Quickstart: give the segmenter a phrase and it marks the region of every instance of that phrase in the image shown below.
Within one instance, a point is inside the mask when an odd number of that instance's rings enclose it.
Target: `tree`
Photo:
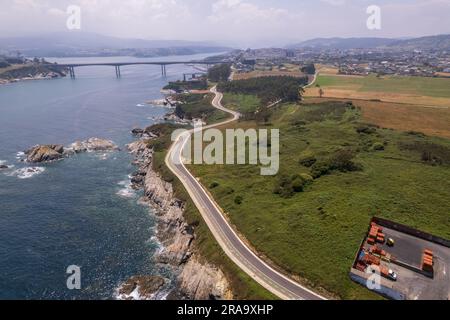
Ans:
[[[301,85],[298,91],[298,96],[299,102],[303,101],[303,97],[305,92],[303,85],[302,87]]]
[[[312,75],[316,73],[316,69],[314,64],[310,63],[312,64],[309,64],[305,66],[301,69],[301,71],[307,74],[308,74]]]
[[[259,123],[267,124],[269,121],[271,115],[270,111],[267,106],[262,106],[256,113],[256,122]]]
[[[223,64],[211,67],[208,71],[208,79],[214,82],[225,81],[227,81],[231,74],[231,66],[228,64]]]

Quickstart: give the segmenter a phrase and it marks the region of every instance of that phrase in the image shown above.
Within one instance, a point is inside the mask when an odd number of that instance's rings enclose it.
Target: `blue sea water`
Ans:
[[[155,238],[155,220],[148,208],[138,204],[139,193],[132,193],[126,188],[128,177],[135,169],[131,164],[132,158],[126,151],[125,145],[134,140],[129,131],[134,127],[143,127],[153,123],[152,118],[164,115],[168,111],[160,107],[145,105],[145,101],[162,98],[160,90],[169,80],[181,79],[182,73],[195,71],[189,66],[167,66],[168,78],[162,78],[160,66],[140,66],[122,67],[122,78],[116,79],[114,67],[88,67],[76,69],[76,80],[68,78],[50,80],[28,81],[0,86],[0,163],[15,167],[0,171],[0,299],[111,299],[120,283],[137,274],[161,275],[171,280],[175,276],[170,268],[155,264],[152,258],[159,248]],[[121,151],[112,153],[85,153],[57,162],[39,165],[40,174],[24,174],[23,170],[33,165],[18,162],[17,153],[37,144],[67,144],[91,137],[109,138],[121,147]],[[66,268],[71,265],[81,266],[81,290],[68,290]],[[127,61],[136,59],[128,57],[110,57],[112,58],[48,59],[60,62]],[[183,61],[205,58],[206,54],[174,58]],[[138,60],[145,61],[173,60],[174,57]]]

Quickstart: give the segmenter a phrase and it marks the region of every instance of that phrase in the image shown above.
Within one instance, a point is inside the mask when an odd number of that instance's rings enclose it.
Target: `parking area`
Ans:
[[[368,233],[359,250],[350,273],[351,279],[365,286],[373,274],[371,272],[374,267],[380,274],[380,286],[376,288],[371,287],[371,289],[389,298],[395,299],[418,300],[448,300],[450,296],[450,242],[448,241],[406,226],[397,224],[383,219],[374,218],[369,227]]]

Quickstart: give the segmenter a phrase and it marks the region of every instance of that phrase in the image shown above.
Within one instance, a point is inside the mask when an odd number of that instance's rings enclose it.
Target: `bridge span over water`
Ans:
[[[75,79],[75,68],[81,67],[98,66],[111,66],[115,67],[116,77],[121,77],[121,72],[120,68],[124,66],[137,65],[157,65],[161,66],[161,73],[163,77],[167,75],[166,67],[169,65],[178,65],[182,64],[187,65],[206,65],[208,69],[212,65],[220,64],[224,62],[218,61],[164,61],[162,62],[116,62],[94,63],[85,63],[63,64],[58,64],[58,66],[64,67],[69,69],[70,77]]]

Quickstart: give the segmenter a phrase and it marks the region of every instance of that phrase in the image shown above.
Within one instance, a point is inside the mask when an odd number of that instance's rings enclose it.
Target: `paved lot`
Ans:
[[[434,276],[432,279],[421,273],[398,265],[393,263],[381,263],[398,274],[398,280],[394,282],[387,279],[382,280],[383,285],[403,294],[409,300],[450,300],[450,248],[385,227],[383,227],[383,232],[387,238],[392,238],[396,241],[394,247],[388,247],[386,244],[382,245],[378,244],[382,249],[389,253],[398,260],[420,270],[423,251],[426,249],[432,250],[434,254]],[[366,244],[366,248],[371,247]]]

